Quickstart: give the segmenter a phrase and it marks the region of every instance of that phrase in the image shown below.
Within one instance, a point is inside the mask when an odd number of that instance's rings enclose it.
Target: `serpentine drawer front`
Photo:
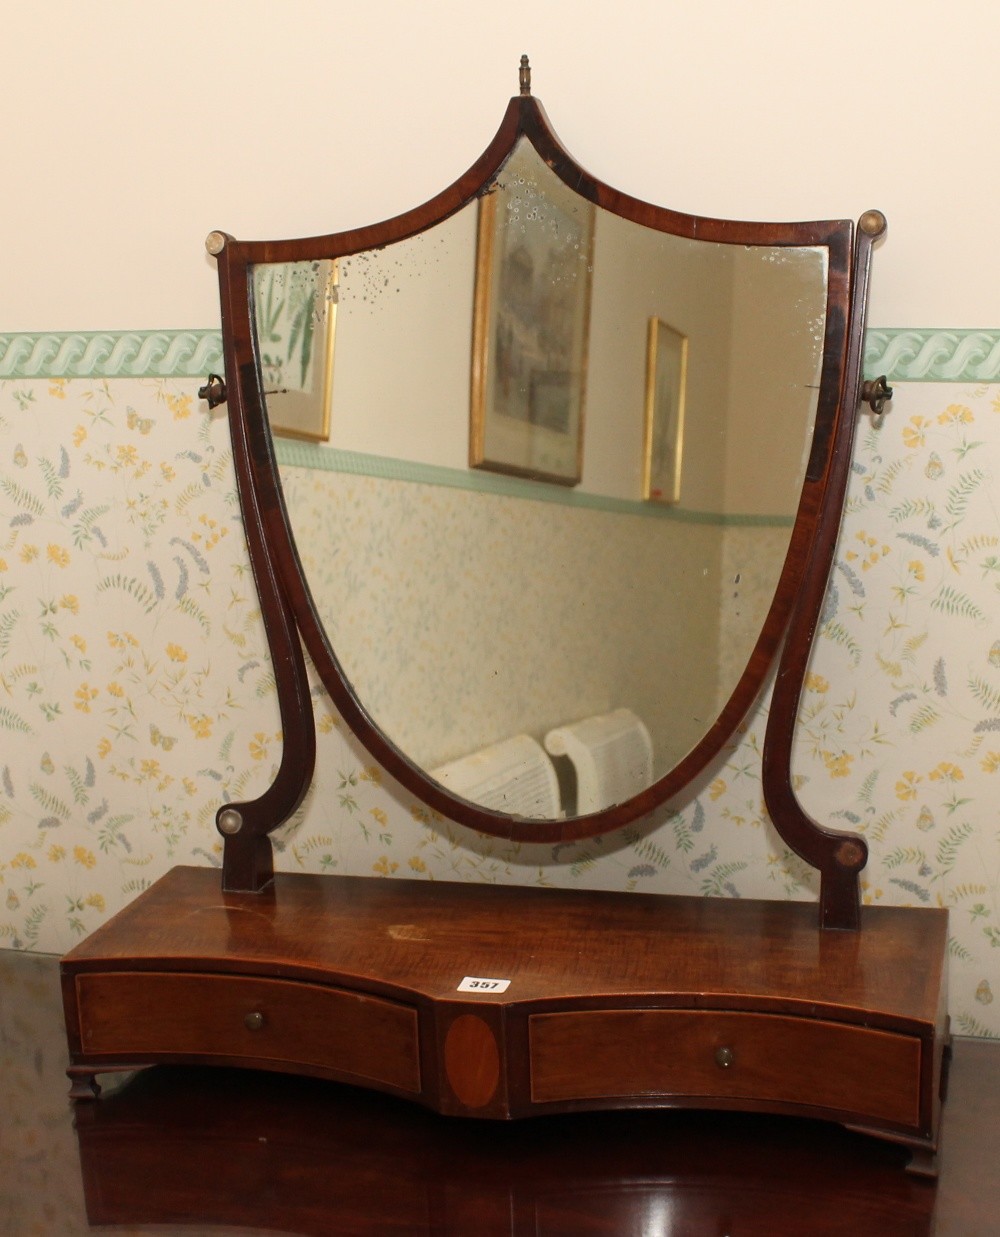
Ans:
[[[74,1100],[98,1099],[97,1075],[161,1063],[236,1066],[300,1073],[385,1090],[450,1116],[494,1121],[587,1109],[680,1106],[771,1112],[839,1121],[912,1148],[911,1170],[932,1173],[947,1045],[946,992],[947,912],[931,909],[866,907],[860,933],[822,932],[808,903],[695,898],[280,873],[266,894],[219,893],[217,871],[179,867],[163,877],[64,959],[61,967]]]
[[[88,1055],[132,1060],[165,1055],[320,1068],[349,1081],[353,1079],[415,1093],[420,1091],[417,1011],[401,1003],[316,984],[239,976],[183,973],[102,972],[78,974],[76,981],[82,1049]]]
[[[531,1096],[535,1103],[660,1095],[751,1100],[815,1106],[916,1130],[919,1124],[921,1045],[919,1038],[822,1020],[740,1012],[658,1009],[534,1014],[529,1020]]]

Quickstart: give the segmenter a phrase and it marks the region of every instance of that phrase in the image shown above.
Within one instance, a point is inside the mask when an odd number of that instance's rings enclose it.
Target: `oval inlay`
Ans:
[[[445,1071],[451,1089],[462,1104],[471,1109],[483,1108],[495,1095],[500,1079],[500,1053],[494,1034],[490,1026],[479,1016],[465,1013],[453,1021],[447,1033],[444,1048]]]

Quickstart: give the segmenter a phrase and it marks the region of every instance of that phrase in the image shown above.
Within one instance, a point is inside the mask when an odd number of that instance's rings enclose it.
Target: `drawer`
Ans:
[[[262,1065],[316,1067],[344,1076],[412,1092],[420,1092],[418,1019],[415,1009],[397,1002],[310,983],[239,976],[174,973],[108,972],[79,974],[76,979],[82,1053],[88,1058],[99,1056],[126,1062],[137,1057],[192,1057]]]
[[[865,1118],[916,1129],[919,1125],[921,1044],[915,1037],[825,1021],[765,1014],[682,1010],[601,1010],[532,1015],[529,1019],[531,1100],[538,1103],[583,1100],[679,1096],[726,1101],[748,1100],[829,1109],[850,1117]]]

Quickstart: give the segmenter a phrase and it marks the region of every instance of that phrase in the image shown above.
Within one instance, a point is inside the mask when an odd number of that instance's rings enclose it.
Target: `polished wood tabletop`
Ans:
[[[493,1235],[721,1235],[848,1234],[852,1237],[933,1234],[991,1237],[1000,1231],[1000,1178],[995,1133],[1000,1106],[1000,1044],[964,1039],[956,1042],[937,1183],[904,1173],[905,1151],[823,1123],[786,1118],[698,1112],[595,1113],[498,1123],[439,1117],[405,1101],[316,1080],[235,1070],[156,1067],[122,1080],[95,1102],[72,1106],[67,1099],[65,1042],[56,959],[0,950],[0,1234],[21,1237],[109,1232],[145,1235],[285,1233],[385,1237],[395,1234]]]

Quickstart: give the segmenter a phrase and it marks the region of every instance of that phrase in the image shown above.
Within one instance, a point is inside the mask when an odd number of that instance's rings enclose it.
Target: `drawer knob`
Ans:
[[[264,1017],[262,1013],[258,1011],[254,1011],[247,1014],[244,1019],[244,1025],[250,1031],[258,1031],[264,1026]]]
[[[733,1050],[729,1047],[721,1046],[715,1050],[715,1061],[718,1067],[724,1069],[730,1068],[733,1064],[735,1059]]]

